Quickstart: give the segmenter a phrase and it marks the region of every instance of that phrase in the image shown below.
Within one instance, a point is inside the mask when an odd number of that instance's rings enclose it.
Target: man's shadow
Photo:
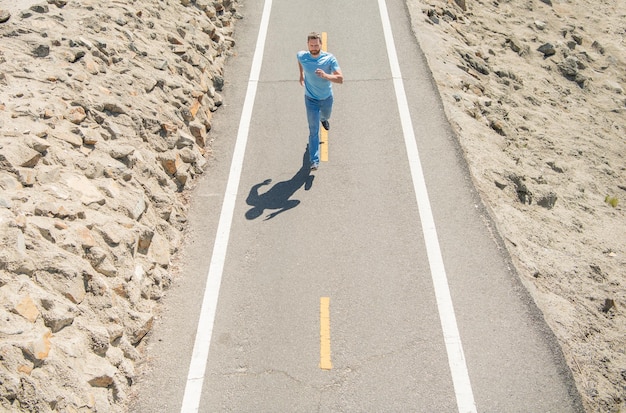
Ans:
[[[246,219],[251,220],[255,219],[263,214],[265,210],[276,210],[266,216],[265,220],[271,219],[279,214],[295,207],[301,202],[295,199],[290,199],[303,185],[305,190],[309,190],[312,187],[314,176],[310,174],[308,147],[303,156],[302,166],[291,179],[279,182],[275,184],[265,192],[260,195],[259,190],[262,186],[269,185],[273,180],[267,179],[261,183],[253,185],[245,202],[252,207],[245,213]]]

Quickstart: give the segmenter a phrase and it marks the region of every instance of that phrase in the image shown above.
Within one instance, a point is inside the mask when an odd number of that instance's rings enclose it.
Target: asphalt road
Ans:
[[[214,120],[214,161],[194,192],[189,239],[185,248],[182,273],[163,302],[163,314],[148,339],[148,360],[132,412],[222,411],[243,412],[574,412],[583,410],[558,345],[529,296],[519,282],[474,189],[457,142],[445,118],[439,96],[416,41],[403,0],[274,0],[242,1],[245,19],[237,23],[237,54],[229,62],[226,72],[225,103]],[[306,48],[306,35],[313,30],[328,33],[327,49],[337,56],[346,81],[335,87],[335,105],[328,140],[328,160],[312,173],[302,166],[308,134],[302,89],[298,82],[296,51]],[[391,53],[380,5],[387,9],[396,51]],[[252,76],[259,35],[265,34],[263,54],[257,53],[258,80]],[[324,296],[329,300],[328,318],[324,318]],[[397,54],[398,68],[389,65]],[[263,33],[263,16],[270,16]],[[330,360],[332,368],[320,368]]]

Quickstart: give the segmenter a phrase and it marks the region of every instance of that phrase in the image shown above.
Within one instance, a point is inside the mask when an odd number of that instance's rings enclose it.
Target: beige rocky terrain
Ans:
[[[234,44],[232,33],[239,6],[229,0],[114,0],[110,2],[59,0],[29,1],[0,4],[0,282],[0,411],[123,412],[136,375],[136,363],[146,357],[136,348],[150,330],[159,300],[175,276],[172,265],[184,235],[188,190],[210,157],[212,113],[221,105],[222,67]],[[626,130],[626,3],[579,0],[480,1],[476,0],[406,0],[417,38],[427,57],[451,123],[456,130],[477,187],[494,218],[518,270],[560,342],[589,412],[626,412],[626,313],[625,272],[626,226],[624,221]]]
[[[152,327],[156,304],[172,280],[171,260],[180,245],[186,220],[186,188],[203,171],[208,159],[208,137],[213,113],[222,103],[223,65],[234,44],[232,36],[234,21],[239,15],[232,0],[142,1],[50,0],[46,2],[19,1],[0,13],[0,412],[125,412],[129,393],[136,376],[136,363],[144,358],[137,347]],[[14,10],[25,3],[30,3],[26,9]]]
[[[626,412],[626,220],[624,207],[626,193],[626,2],[575,0],[407,0],[415,32],[427,58],[450,121],[457,133],[476,185],[493,216],[521,277],[559,340],[587,409],[591,412]]]

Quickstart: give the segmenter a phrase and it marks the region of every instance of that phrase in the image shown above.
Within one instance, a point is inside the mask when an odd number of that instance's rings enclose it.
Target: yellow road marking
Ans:
[[[320,161],[324,162],[328,161],[328,152],[329,147],[328,140],[328,132],[324,128],[320,126]],[[327,32],[321,32],[322,40],[322,50],[327,52]]]
[[[332,369],[330,346],[330,301],[329,297],[321,297],[320,300],[320,368],[326,370]]]

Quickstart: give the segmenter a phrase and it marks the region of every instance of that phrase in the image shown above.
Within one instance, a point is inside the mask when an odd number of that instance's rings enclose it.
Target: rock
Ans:
[[[160,155],[160,160],[162,165],[167,174],[174,176],[182,164],[182,161],[179,154],[176,152],[171,151]]]
[[[50,46],[46,44],[39,44],[32,49],[32,54],[36,57],[42,58],[48,56],[50,52]]]
[[[90,229],[83,225],[79,224],[74,227],[73,231],[76,235],[79,242],[82,248],[87,249],[87,250],[98,245],[97,242]]]
[[[213,85],[217,91],[222,91],[223,89],[224,83],[224,79],[222,76],[218,75],[216,75],[213,80]]]
[[[135,150],[135,147],[128,145],[112,145],[110,150],[109,151],[109,155],[114,159],[122,159],[127,157],[132,154]]]
[[[543,194],[537,196],[537,204],[547,209],[552,209],[554,206],[558,198],[555,192],[550,191],[549,193]]]
[[[48,0],[46,1],[50,4],[54,4],[56,7],[61,8],[62,8],[67,5],[67,0]]]
[[[47,329],[40,331],[34,331],[28,339],[23,342],[19,343],[19,346],[30,359],[36,363],[39,363],[48,358],[51,347],[51,341],[52,333]]]
[[[82,138],[84,145],[95,145],[102,139],[102,135],[97,129],[93,128],[80,128],[79,133]]]
[[[69,110],[67,117],[67,119],[71,122],[75,124],[79,124],[83,122],[86,118],[87,116],[84,108],[79,106],[73,108]]]
[[[26,319],[32,323],[36,321],[40,313],[35,303],[30,296],[25,296],[15,307],[15,312],[19,314]]]
[[[572,81],[576,82],[579,86],[584,87],[588,77],[581,73],[579,69],[584,67],[580,61],[574,56],[567,56],[563,61],[558,63],[558,67],[563,76]]]
[[[583,43],[583,38],[581,35],[574,33],[572,33],[572,38],[576,43],[578,45],[582,45]]]
[[[74,147],[78,147],[82,146],[83,142],[81,136],[66,128],[61,127],[54,130],[51,134],[52,137],[59,140],[69,143]]]
[[[18,179],[20,183],[23,187],[30,187],[34,186],[37,181],[37,173],[35,169],[29,168],[17,168],[16,171]]]
[[[57,333],[66,327],[72,325],[75,318],[74,312],[68,306],[64,307],[60,304],[54,304],[50,309],[43,312],[41,317],[44,319],[44,323],[53,333]]]
[[[511,49],[512,50],[517,53],[521,55],[522,54],[525,47],[524,45],[517,37],[513,36],[509,36],[506,41]]]
[[[543,43],[537,50],[545,55],[544,56],[544,57],[548,57],[553,55],[556,54],[556,50],[554,46],[550,43]]]
[[[195,139],[197,145],[203,148],[206,146],[207,129],[205,125],[201,123],[196,121],[197,122],[190,122],[189,127],[190,132]]]
[[[592,48],[593,48],[598,51],[598,53],[602,54],[603,55],[605,54],[605,50],[604,46],[599,43],[598,41],[594,41],[592,44]]]
[[[98,204],[103,206],[106,201],[104,196],[90,180],[83,176],[72,174],[70,175],[66,174],[62,176],[62,178],[68,187],[80,195],[80,201],[85,205]]]
[[[15,171],[17,167],[31,168],[37,165],[42,156],[42,154],[22,144],[18,141],[12,139],[10,142],[0,141],[3,147],[0,153],[0,165],[5,169],[11,171]]]
[[[90,346],[91,351],[96,354],[100,356],[104,356],[107,352],[109,348],[110,344],[110,339],[108,331],[105,327],[94,323],[80,323],[82,324],[78,327],[82,330],[86,331]]]
[[[152,328],[154,318],[153,314],[130,311],[124,321],[126,336],[130,338],[130,343],[135,346],[140,342],[143,338]]]
[[[155,232],[151,241],[148,256],[152,261],[163,267],[168,267],[170,264],[170,247],[169,243],[166,238],[159,234],[160,233]]]
[[[0,10],[0,24],[3,23],[7,22],[10,19],[11,15],[8,11],[1,9]]]
[[[474,55],[468,53],[460,52],[463,58],[469,65],[472,68],[481,74],[488,75],[490,71],[485,61],[481,59]]]
[[[93,354],[88,354],[84,363],[83,372],[86,378],[86,381],[93,387],[101,387],[106,388],[113,384],[114,378],[117,371],[106,359]]]
[[[122,204],[127,213],[128,217],[136,221],[139,220],[147,208],[147,204],[143,193],[139,192],[134,192],[132,193],[128,193],[126,197],[122,200]]]
[[[37,13],[47,13],[49,12],[49,8],[47,4],[42,4],[44,3],[40,4],[36,4],[30,7],[30,11],[31,10]]]
[[[154,235],[154,231],[148,228],[144,228],[140,230],[138,235],[137,252],[144,255],[148,253],[148,250],[152,242],[152,239]],[[136,279],[138,275],[137,270],[140,269],[139,275],[143,275],[143,269],[140,265],[136,267],[135,276]]]
[[[616,307],[616,304],[614,299],[610,298],[606,298],[602,307],[602,312],[607,313],[613,309],[617,308]]]

